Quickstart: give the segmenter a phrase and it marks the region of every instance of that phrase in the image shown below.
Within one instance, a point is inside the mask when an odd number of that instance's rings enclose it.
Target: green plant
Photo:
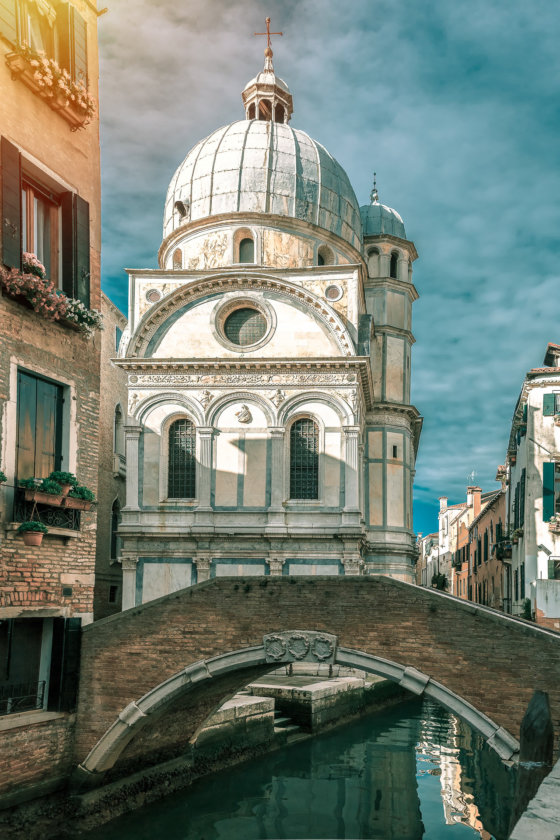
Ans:
[[[521,617],[526,620],[532,620],[532,616],[531,601],[528,597],[523,600]]]
[[[20,524],[17,530],[18,533],[30,532],[40,532],[44,534],[48,533],[48,527],[41,522],[36,520],[31,521],[27,521]]]
[[[19,481],[19,487],[26,489],[36,489],[38,485],[38,482],[34,477],[30,478],[23,479]]]
[[[446,576],[441,573],[432,575],[432,586],[439,590],[443,591],[447,589],[448,583]]]
[[[48,478],[43,480],[37,489],[41,492],[46,493],[52,495],[62,495],[62,489],[61,485],[57,482]]]
[[[7,477],[4,472],[0,470],[0,483],[4,483],[7,482]]]
[[[79,485],[75,485],[69,492],[69,496],[91,502],[95,501],[95,494],[88,488],[84,486]]]
[[[60,484],[69,484],[75,487],[78,483],[77,479],[75,475],[69,472],[59,471],[54,471],[50,473],[48,478],[51,480]]]

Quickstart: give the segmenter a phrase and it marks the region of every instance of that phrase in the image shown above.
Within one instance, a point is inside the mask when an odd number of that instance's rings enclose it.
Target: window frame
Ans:
[[[172,505],[181,504],[192,506],[198,505],[200,473],[200,440],[196,418],[186,412],[177,412],[166,418],[161,427],[160,436],[160,478],[159,499],[160,503]],[[169,476],[169,435],[171,427],[177,420],[187,420],[193,425],[195,442],[194,451],[194,487],[195,495],[191,497],[172,497],[168,496]]]
[[[322,503],[324,496],[324,427],[319,417],[313,414],[305,412],[306,413],[299,413],[290,418],[285,427],[286,431],[285,438],[285,490],[284,497],[290,505],[316,505]],[[292,429],[296,422],[304,420],[310,420],[317,426],[317,497],[311,498],[302,498],[292,497],[291,492],[291,466],[292,462],[291,457],[292,452],[291,439]]]

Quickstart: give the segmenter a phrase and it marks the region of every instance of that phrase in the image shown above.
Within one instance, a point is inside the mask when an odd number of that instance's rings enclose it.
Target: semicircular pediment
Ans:
[[[189,283],[174,291],[148,311],[139,323],[130,341],[127,356],[131,358],[147,358],[153,356],[183,358],[252,356],[258,348],[258,356],[319,357],[338,355],[356,356],[356,347],[348,329],[342,319],[329,304],[308,290],[291,282],[264,274],[244,276],[225,276],[221,274]],[[222,299],[225,305],[239,296],[247,307],[254,301],[255,307],[267,315],[267,306],[274,327],[270,336],[271,340],[263,352],[263,340],[258,345],[236,348],[228,342],[215,318]],[[201,351],[196,353],[188,336],[198,339]],[[197,309],[198,322],[189,315]],[[173,341],[168,340],[174,330]]]

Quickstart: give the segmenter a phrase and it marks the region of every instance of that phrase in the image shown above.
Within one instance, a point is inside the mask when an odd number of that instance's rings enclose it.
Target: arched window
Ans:
[[[334,255],[331,249],[325,245],[321,245],[318,250],[317,263],[319,266],[324,265],[334,265]]]
[[[252,238],[247,237],[242,239],[239,245],[239,263],[254,263],[254,242]]]
[[[119,524],[121,519],[120,510],[120,504],[118,499],[115,499],[112,506],[111,513],[110,550],[110,559],[113,560],[117,559],[120,547],[119,545],[120,541],[117,533]]]
[[[177,248],[173,253],[173,269],[182,269],[182,253],[180,248]]]
[[[284,107],[280,104],[276,104],[275,109],[275,122],[278,123],[283,123],[284,121]]]
[[[302,418],[293,423],[290,430],[290,499],[318,499],[319,483],[319,456],[318,452],[319,446],[319,432],[317,424],[311,418]]]
[[[398,255],[395,251],[391,253],[390,268],[390,277],[397,279],[398,275],[397,273],[398,265]]]
[[[255,118],[255,104],[254,102],[249,105],[247,116],[248,119],[251,120]]]
[[[195,497],[196,465],[195,453],[196,447],[196,437],[194,424],[186,418],[182,418],[173,422],[169,428],[168,447],[168,498],[190,499]]]
[[[378,248],[372,247],[367,251],[368,263],[368,269],[370,277],[379,277],[379,260],[380,252]]]
[[[259,120],[271,121],[272,117],[272,106],[270,100],[264,99],[259,102]]]

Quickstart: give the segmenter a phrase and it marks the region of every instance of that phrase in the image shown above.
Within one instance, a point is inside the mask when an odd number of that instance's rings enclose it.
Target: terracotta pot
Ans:
[[[24,531],[22,533],[24,544],[27,546],[41,546],[44,534],[44,533],[40,531]]]
[[[65,498],[68,494],[73,485],[69,483],[60,483],[60,485],[62,489],[62,494]]]

